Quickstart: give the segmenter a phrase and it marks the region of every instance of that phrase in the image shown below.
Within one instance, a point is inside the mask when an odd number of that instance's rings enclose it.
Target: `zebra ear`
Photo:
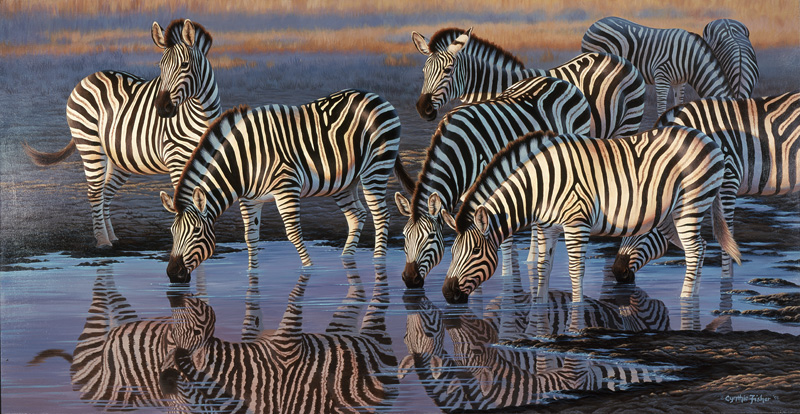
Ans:
[[[442,204],[441,199],[438,193],[434,192],[429,196],[428,203],[429,214],[432,216],[438,215],[442,209]]]
[[[193,47],[195,42],[195,30],[194,26],[190,20],[186,19],[184,22],[182,33],[182,39],[185,44],[190,47]]]
[[[477,376],[479,381],[482,395],[486,397],[490,394],[494,380],[491,372],[488,367],[484,367],[480,369],[480,370]]]
[[[410,203],[404,195],[399,192],[395,192],[395,200],[397,207],[399,211],[403,216],[410,217],[412,214]]]
[[[401,361],[398,367],[398,379],[403,379],[410,371],[414,365],[414,361],[413,356],[409,354],[404,357]]]
[[[441,376],[443,372],[444,365],[442,360],[438,355],[433,355],[430,360],[431,374],[433,378],[438,380]]]
[[[416,49],[422,54],[427,56],[432,55],[428,47],[427,41],[424,36],[414,30],[412,33],[412,40],[415,45]]]
[[[162,203],[162,204],[167,211],[172,213],[177,214],[177,210],[175,209],[173,200],[166,192],[162,191],[160,192],[160,196]]]
[[[455,56],[467,44],[470,38],[472,29],[471,27],[467,32],[459,36],[448,46],[447,51]]]
[[[482,234],[486,234],[489,226],[488,211],[484,206],[479,206],[476,210],[474,217],[474,222],[477,228]]]
[[[154,42],[159,48],[166,49],[167,46],[165,36],[164,38],[163,30],[160,25],[155,21],[152,26],[151,31],[152,38]]]
[[[193,192],[192,196],[194,204],[197,209],[200,213],[205,213],[206,204],[207,198],[206,200],[206,195],[202,188],[198,186]]]
[[[456,226],[456,222],[452,215],[445,209],[442,209],[441,212],[443,218],[446,224],[452,229],[457,231]]]

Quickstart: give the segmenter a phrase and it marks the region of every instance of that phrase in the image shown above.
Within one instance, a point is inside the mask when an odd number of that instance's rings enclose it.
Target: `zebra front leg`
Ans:
[[[294,245],[300,257],[303,267],[311,266],[312,262],[308,253],[302,237],[302,232],[300,224],[299,207],[299,193],[295,191],[285,192],[279,195],[275,195],[276,204],[280,215],[284,223],[286,236]]]
[[[657,73],[654,78],[654,86],[656,91],[657,105],[657,116],[659,116],[665,112],[667,104],[667,99],[670,87],[671,81],[667,75],[662,73]]]
[[[700,279],[706,245],[706,241],[699,235],[699,227],[694,233],[686,236],[681,235],[681,241],[684,247],[686,267],[685,277],[681,293],[681,298],[689,298],[698,296],[699,286],[698,281]]]
[[[514,244],[513,241],[513,237],[508,237],[499,246],[501,251],[502,257],[502,270],[501,275],[508,275],[511,270],[511,260],[512,252]]]
[[[388,177],[390,173],[388,170],[385,174],[373,173],[365,179],[362,179],[362,188],[367,205],[371,213],[375,230],[375,234],[374,257],[385,257],[387,248],[390,216],[386,201],[386,194]]]
[[[260,225],[263,203],[250,200],[240,199],[239,204],[245,230],[245,239],[248,249],[248,258],[249,268],[253,269],[258,267],[258,244],[260,236]]]
[[[561,232],[561,228],[556,226],[537,225],[535,230],[537,233],[538,247],[538,254],[537,273],[538,277],[537,294],[538,301],[543,304],[547,301],[549,289],[549,279],[552,269],[552,263],[558,236]]]
[[[585,265],[585,256],[590,232],[589,228],[581,226],[564,226],[565,242],[569,259],[569,272],[572,288],[572,304],[583,303],[583,293],[582,289]]]
[[[358,183],[354,183],[351,187],[333,195],[335,201],[344,214],[348,224],[348,233],[344,248],[341,255],[354,255],[366,217],[366,212],[356,193]]]
[[[530,263],[537,262],[538,260],[538,248],[537,233],[538,231],[535,225],[531,230],[530,245],[526,261]]]
[[[105,226],[110,242],[116,242],[118,239],[115,234],[111,221],[110,206],[111,202],[118,190],[128,179],[131,175],[131,173],[115,168],[114,164],[109,162],[107,165],[104,187],[104,191],[103,214]]]

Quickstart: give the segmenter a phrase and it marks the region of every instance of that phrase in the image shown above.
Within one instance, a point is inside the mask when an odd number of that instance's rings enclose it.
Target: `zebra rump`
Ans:
[[[750,33],[748,28],[741,22],[731,19],[718,19],[707,24],[703,31],[703,37],[710,46],[726,74],[734,98],[750,98],[759,78],[759,70],[755,52],[749,37]]]

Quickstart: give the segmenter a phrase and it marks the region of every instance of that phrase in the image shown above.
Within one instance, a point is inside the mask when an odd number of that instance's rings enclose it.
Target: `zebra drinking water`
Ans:
[[[172,226],[173,244],[167,274],[172,282],[188,282],[192,270],[211,255],[215,246],[214,221],[238,199],[244,224],[250,268],[258,267],[257,252],[261,211],[264,202],[275,201],[285,226],[287,238],[295,245],[304,267],[312,264],[302,238],[299,213],[299,198],[331,195],[345,215],[349,230],[343,254],[353,254],[367,214],[356,192],[360,182],[375,226],[375,257],[385,256],[389,215],[385,200],[388,179],[393,168],[402,185],[409,189],[413,184],[399,160],[400,122],[393,105],[374,93],[348,89],[300,106],[270,105],[253,109],[243,106],[227,111],[211,125],[185,167],[173,198],[162,191],[162,205],[176,216]]]
[[[732,93],[723,69],[708,44],[698,35],[682,29],[662,29],[646,27],[618,17],[606,17],[592,24],[587,30],[582,39],[581,48],[583,52],[602,52],[620,56],[631,62],[640,72],[647,84],[654,85],[657,96],[657,110],[659,115],[666,110],[668,90],[673,85],[676,105],[683,102],[683,83],[689,83],[701,97],[731,97]]]
[[[160,64],[161,72],[159,77],[149,81],[128,73],[116,71],[101,71],[84,78],[73,90],[67,102],[67,120],[73,137],[65,148],[55,153],[46,153],[35,150],[26,143],[22,146],[35,164],[45,166],[61,162],[77,149],[83,161],[92,213],[94,234],[98,247],[111,246],[117,239],[111,223],[110,204],[115,194],[132,174],[148,175],[169,173],[173,186],[177,186],[183,168],[210,122],[220,114],[220,104],[215,77],[207,56],[213,40],[203,26],[187,20],[173,20],[164,32],[156,21],[152,27],[152,39],[157,46],[164,50]]]

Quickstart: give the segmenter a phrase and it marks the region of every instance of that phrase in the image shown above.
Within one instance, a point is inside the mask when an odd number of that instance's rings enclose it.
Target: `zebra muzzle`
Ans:
[[[415,260],[414,262],[406,263],[404,270],[402,274],[402,278],[408,288],[420,288],[424,286],[424,278],[420,276],[418,264]]]
[[[157,112],[158,116],[165,118],[169,118],[174,117],[177,113],[177,106],[173,103],[169,92],[162,91],[158,93],[155,101],[155,105]]]
[[[463,304],[468,302],[469,295],[461,291],[459,285],[458,278],[453,277],[446,278],[442,288],[443,295],[448,303],[453,304]]]
[[[616,279],[617,283],[629,284],[633,284],[635,281],[635,272],[630,270],[630,255],[624,254],[618,254],[615,259],[614,263],[611,270]]]
[[[437,110],[433,107],[432,100],[432,94],[421,94],[416,105],[416,108],[419,114],[424,120],[429,121],[433,121],[437,116]]]
[[[178,256],[171,256],[167,268],[166,273],[169,278],[171,283],[189,283],[191,279],[191,272],[187,269],[185,265],[182,257]]]

